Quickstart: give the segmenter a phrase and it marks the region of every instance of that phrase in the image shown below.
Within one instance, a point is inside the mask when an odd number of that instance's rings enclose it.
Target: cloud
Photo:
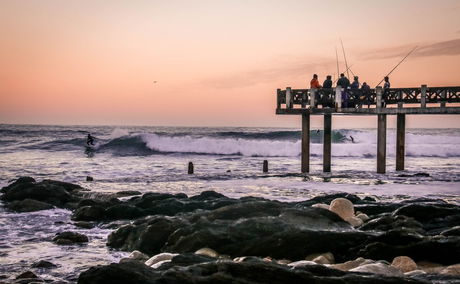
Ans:
[[[415,52],[410,56],[415,57],[440,56],[451,56],[460,55],[460,39],[453,39],[455,40],[443,41],[419,46]],[[373,59],[385,59],[405,56],[415,45],[405,45],[386,48],[381,49],[368,52],[363,54],[361,58],[366,60]]]
[[[217,88],[226,88],[224,89],[232,88],[249,87],[257,84],[273,82],[279,82],[286,79],[292,80],[301,77],[309,78],[312,74],[328,67],[335,63],[329,60],[321,60],[313,62],[304,62],[308,60],[300,60],[297,62],[292,62],[288,64],[281,64],[281,65],[244,71],[227,75],[227,76],[216,77],[207,79],[202,82],[203,84],[210,85]]]

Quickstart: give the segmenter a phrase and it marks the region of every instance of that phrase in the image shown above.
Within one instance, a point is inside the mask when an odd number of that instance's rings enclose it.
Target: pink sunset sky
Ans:
[[[210,0],[92,1],[2,0],[0,4],[0,123],[207,126],[236,126],[299,127],[300,116],[275,116],[276,88],[308,88],[312,73],[318,73],[321,83],[327,74],[336,75],[335,47],[339,48],[340,66],[344,70],[339,38],[344,42],[348,61],[359,78],[374,87],[415,45],[420,47],[391,76],[392,87],[441,86],[460,86],[460,0],[317,1],[295,0]],[[460,127],[460,116],[409,116],[407,127]],[[334,117],[333,127],[375,127],[375,117]],[[313,117],[312,127],[322,127],[322,117]],[[387,126],[395,127],[391,118]]]

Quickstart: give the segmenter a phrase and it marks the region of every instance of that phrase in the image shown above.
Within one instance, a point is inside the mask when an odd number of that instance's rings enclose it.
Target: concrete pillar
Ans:
[[[287,109],[292,108],[292,100],[291,87],[287,87],[286,90],[286,107]]]
[[[426,108],[426,97],[427,85],[421,85],[421,108]]]
[[[315,108],[315,104],[316,94],[318,90],[316,89],[310,89],[310,109],[311,109]]]
[[[194,172],[194,166],[192,162],[189,162],[188,165],[188,174],[193,174]]]
[[[405,114],[397,114],[397,131],[396,140],[397,138],[396,145],[396,170],[398,171],[402,171],[404,170],[405,150]]]
[[[381,86],[377,86],[375,90],[376,92],[376,108],[379,109],[382,107],[382,102],[383,90]]]
[[[377,155],[377,173],[385,173],[386,171],[386,124],[387,119],[386,118],[386,114],[378,114],[378,124]]]
[[[309,171],[310,148],[310,114],[308,113],[302,113],[302,132],[301,153],[301,172],[304,173],[308,173]]]
[[[340,87],[336,87],[335,90],[335,99],[336,109],[337,111],[341,111],[342,95],[341,97],[342,92],[342,88]]]
[[[306,91],[302,93],[302,99],[301,106],[302,108],[306,108],[307,101],[308,91]]]
[[[324,117],[324,127],[323,148],[323,172],[331,172],[331,136],[332,138],[331,131],[332,127],[331,126],[331,122],[332,118],[331,114],[325,114]]]

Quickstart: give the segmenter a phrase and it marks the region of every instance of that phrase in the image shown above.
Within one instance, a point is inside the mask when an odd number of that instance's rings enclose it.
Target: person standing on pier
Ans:
[[[371,98],[371,93],[370,86],[365,82],[364,81],[361,87],[361,95],[360,99],[361,103],[367,103],[368,107],[369,108],[370,108]]]
[[[360,92],[359,90],[360,84],[358,80],[359,78],[358,76],[354,76],[354,81],[351,83],[350,88],[351,89],[350,94],[350,100],[351,106],[356,106],[360,105],[360,99],[359,101]]]
[[[343,108],[347,108],[348,106],[348,95],[347,88],[349,87],[350,83],[349,79],[342,73],[341,72],[339,80],[337,82],[337,87],[341,87],[342,89],[342,106]]]
[[[389,81],[389,77],[387,76],[385,76],[384,79],[383,91],[382,100],[382,107],[386,107],[386,101],[390,87],[391,87],[391,85]]]
[[[332,90],[332,85],[333,83],[331,79],[332,77],[331,75],[327,75],[326,79],[323,83],[323,92],[322,104],[323,108],[328,107],[333,107],[334,105],[334,104],[331,98]]]
[[[314,74],[312,79],[310,83],[310,88],[313,89],[319,89],[323,87],[319,84],[318,78],[318,75],[316,74]],[[318,91],[316,91],[315,96],[315,107],[317,107],[318,103],[318,102],[320,99],[320,95]]]

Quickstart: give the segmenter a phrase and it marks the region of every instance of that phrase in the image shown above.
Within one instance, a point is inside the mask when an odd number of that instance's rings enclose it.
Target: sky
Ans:
[[[308,88],[313,73],[317,73],[321,82],[327,74],[336,75],[336,47],[339,52],[340,70],[345,70],[340,41],[344,43],[348,63],[361,80],[375,86],[413,47],[419,47],[391,76],[392,87],[443,86],[460,86],[460,1],[456,0],[315,1],[301,0],[156,0],[145,1],[88,0],[0,0],[0,123],[97,125],[209,126],[299,127],[301,117],[275,115],[277,88]],[[460,116],[408,116],[407,127],[460,127]],[[350,128],[376,127],[376,117],[333,117],[333,127]],[[322,118],[312,117],[312,127],[322,126]],[[394,127],[394,118],[389,118],[388,127]]]

